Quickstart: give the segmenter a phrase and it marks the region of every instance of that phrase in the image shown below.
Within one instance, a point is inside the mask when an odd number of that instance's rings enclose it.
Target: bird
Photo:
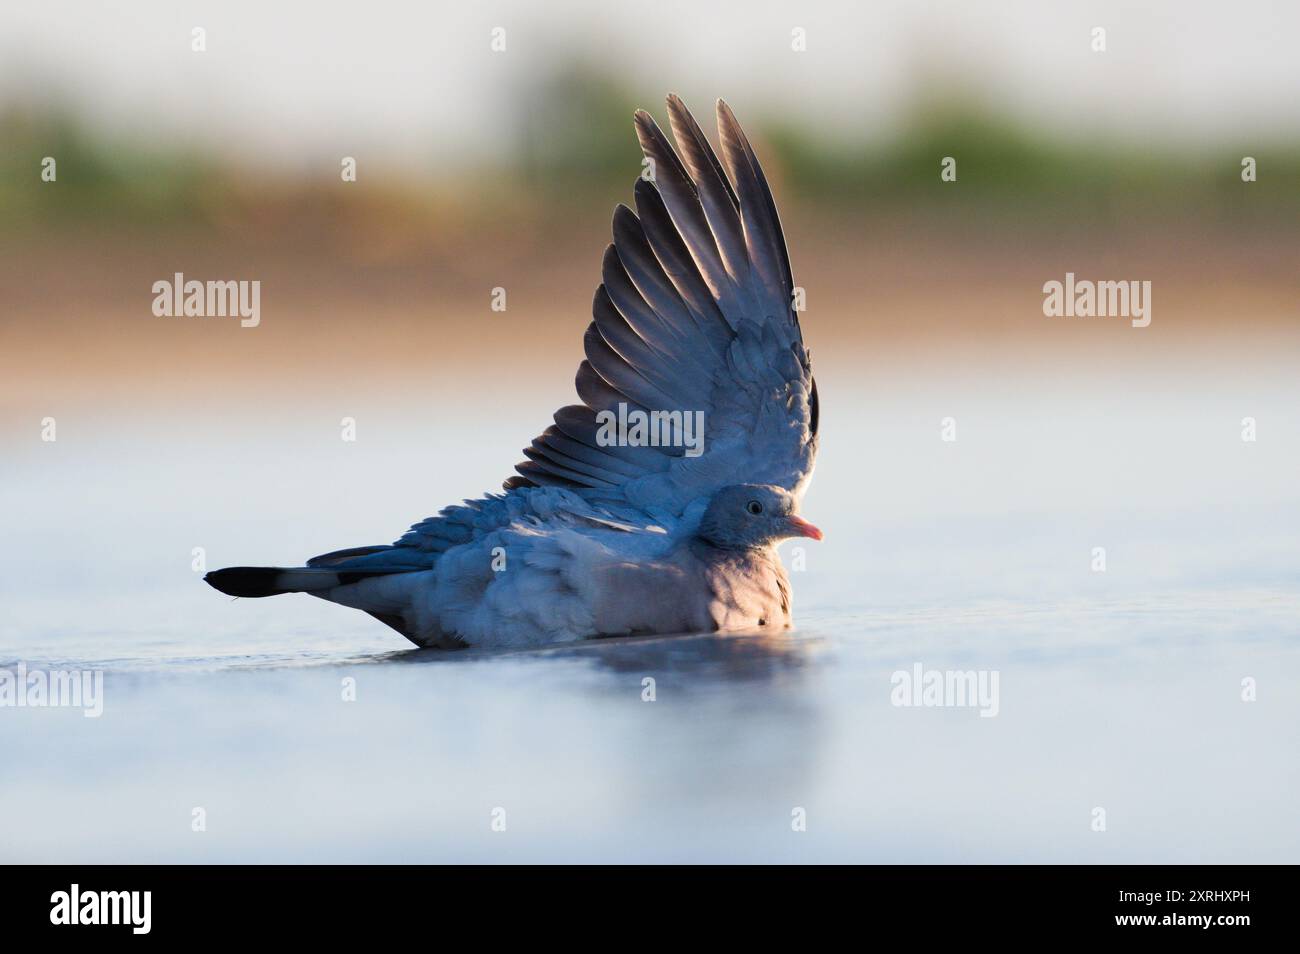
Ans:
[[[804,345],[788,251],[771,188],[734,113],[721,98],[716,102],[717,152],[680,98],[673,93],[666,101],[675,147],[647,111],[636,110],[633,123],[645,160],[633,188],[635,210],[617,205],[575,383],[579,402],[559,409],[499,491],[449,507],[414,525],[392,544],[348,548],[313,557],[300,567],[229,567],[208,572],[204,581],[231,597],[258,597],[300,592],[367,613],[424,649],[524,649],[604,637],[787,629],[793,624],[790,582],[775,545],[794,536],[822,540],[822,532],[799,515],[819,446],[819,400],[809,352]]]

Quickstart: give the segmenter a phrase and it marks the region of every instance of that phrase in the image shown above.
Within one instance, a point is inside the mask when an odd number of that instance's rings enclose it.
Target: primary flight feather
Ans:
[[[669,96],[668,109],[676,150],[648,113],[636,112],[635,128],[648,163],[634,190],[636,211],[618,206],[575,384],[581,403],[562,407],[498,493],[450,507],[416,525],[393,544],[345,549],[312,558],[301,568],[233,567],[207,573],[206,581],[225,594],[257,597],[298,591],[368,612],[422,647],[526,647],[600,636],[788,627],[791,622],[790,586],[774,544],[793,535],[821,539],[821,532],[797,515],[818,446],[818,397],[796,312],[789,258],[772,194],[752,148],[727,104],[716,105],[721,160],[680,98]]]

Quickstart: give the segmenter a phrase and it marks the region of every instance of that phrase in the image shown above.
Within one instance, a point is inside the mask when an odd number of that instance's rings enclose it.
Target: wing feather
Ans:
[[[785,239],[769,185],[752,147],[728,106],[719,100],[717,114],[720,149],[717,153],[681,100],[670,95],[668,109],[676,150],[647,112],[637,111],[634,125],[645,156],[653,160],[654,180],[638,179],[634,188],[636,211],[619,205],[612,220],[613,243],[606,250],[575,385],[582,404],[559,409],[552,425],[532,443],[506,488],[549,484],[571,490],[593,504],[658,520],[681,515],[688,506],[729,483],[768,481],[801,495],[811,475],[818,443],[819,401],[793,302],[793,281]],[[700,413],[705,421],[703,454],[687,454],[680,447],[634,446],[608,440],[608,413]]]
[[[678,97],[669,95],[668,106],[672,130],[682,152],[682,158],[695,184],[700,204],[713,235],[723,263],[739,295],[744,314],[752,316],[758,303],[754,296],[755,289],[750,279],[750,260],[740,214],[739,201],[727,180],[720,163],[700,128]]]
[[[741,196],[740,207],[749,257],[767,294],[768,316],[786,318],[794,326],[791,296],[793,283],[787,250],[778,214],[768,184],[750,144],[729,106],[719,99],[717,106],[717,116],[724,157]]]
[[[719,358],[724,354],[732,335],[732,331],[707,285],[700,274],[681,236],[677,231],[658,191],[644,179],[638,179],[635,188],[637,211],[647,240],[666,277],[670,280],[711,348]]]
[[[722,260],[722,256],[695,187],[680,160],[653,119],[643,110],[636,113],[636,129],[645,155],[654,161],[655,185],[675,226],[725,318],[734,328],[744,315],[741,297]]]

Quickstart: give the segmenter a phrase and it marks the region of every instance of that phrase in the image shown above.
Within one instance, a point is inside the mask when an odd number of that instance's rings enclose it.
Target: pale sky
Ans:
[[[971,91],[1040,127],[1082,135],[1173,138],[1185,142],[1256,141],[1300,134],[1300,59],[1294,51],[1300,4],[1256,2],[1068,2],[969,0],[859,3],[674,0],[616,4],[606,0],[443,2],[321,0],[292,4],[270,0],[11,0],[0,6],[0,104],[38,104],[56,94],[115,134],[192,144],[254,163],[295,164],[316,156],[376,150],[397,166],[470,165],[508,146],[511,99],[573,51],[611,64],[660,116],[663,94],[672,89],[703,110],[717,95],[729,99],[743,118],[781,113],[852,135],[886,135],[920,75],[950,76],[953,91]],[[489,50],[490,30],[506,27],[507,52]],[[191,28],[207,30],[207,53],[191,52]],[[1089,48],[1094,26],[1107,28],[1105,54]],[[807,30],[807,52],[791,51],[791,29]]]

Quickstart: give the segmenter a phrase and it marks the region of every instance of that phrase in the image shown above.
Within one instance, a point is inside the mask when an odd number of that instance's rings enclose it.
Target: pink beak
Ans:
[[[821,530],[814,525],[797,516],[792,515],[787,518],[787,522],[794,532],[795,535],[811,538],[819,541],[823,539],[823,534]]]

